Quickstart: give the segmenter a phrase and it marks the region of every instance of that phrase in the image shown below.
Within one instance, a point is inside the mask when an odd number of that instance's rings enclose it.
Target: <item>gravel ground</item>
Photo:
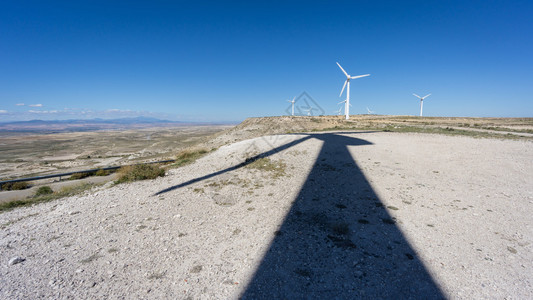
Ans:
[[[65,299],[138,299],[377,298],[498,298],[517,299],[533,298],[533,176],[532,142],[433,135],[361,132],[282,135],[257,138],[225,146],[190,165],[169,171],[168,176],[154,180],[96,188],[86,194],[15,210],[0,214],[0,299],[42,298]]]

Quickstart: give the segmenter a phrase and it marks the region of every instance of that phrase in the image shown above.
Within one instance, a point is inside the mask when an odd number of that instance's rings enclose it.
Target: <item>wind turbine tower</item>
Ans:
[[[286,100],[291,103],[292,107],[292,114],[290,115],[294,116],[294,110],[295,97],[291,100],[293,101],[289,100]]]
[[[349,118],[349,110],[350,102],[349,104],[350,96],[350,80],[365,77],[371,75],[369,74],[354,76],[350,76],[341,66],[337,61],[337,64],[342,71],[346,76],[347,78],[344,84],[340,94],[339,97],[341,97],[345,87],[347,86],[347,97],[345,101],[345,112],[346,120],[350,119]]]
[[[418,95],[413,93],[413,95],[420,99],[420,115],[422,118],[423,112],[423,100],[431,95],[432,94],[429,94],[423,97],[418,96]]]

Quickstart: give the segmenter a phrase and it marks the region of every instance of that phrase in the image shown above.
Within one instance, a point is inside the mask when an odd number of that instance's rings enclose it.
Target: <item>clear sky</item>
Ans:
[[[4,1],[0,5],[0,121],[134,116],[143,115],[175,120],[218,121],[239,121],[252,116],[285,115],[290,104],[286,100],[306,91],[326,114],[334,114],[343,98],[338,97],[345,78],[335,62],[339,62],[350,75],[371,74],[370,77],[353,80],[351,86],[352,114],[367,113],[366,106],[378,114],[415,115],[419,114],[419,101],[412,94],[433,94],[424,101],[424,116],[533,117],[533,1],[316,1]]]

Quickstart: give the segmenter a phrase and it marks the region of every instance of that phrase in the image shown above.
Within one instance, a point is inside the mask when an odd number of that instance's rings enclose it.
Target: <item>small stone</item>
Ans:
[[[202,271],[203,267],[200,265],[196,265],[198,266],[194,266],[190,271],[190,273],[200,273]]]
[[[70,210],[69,215],[73,215],[78,214],[81,212],[79,211],[71,211]]]
[[[78,269],[74,272],[78,273],[82,273],[83,271],[83,269]]]
[[[17,264],[22,262],[26,260],[25,258],[20,257],[16,256],[18,257],[14,257],[9,260],[8,264],[9,266]]]

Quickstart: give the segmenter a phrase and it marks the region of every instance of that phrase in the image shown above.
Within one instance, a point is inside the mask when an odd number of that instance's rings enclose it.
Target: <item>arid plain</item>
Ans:
[[[120,165],[164,159],[171,159],[179,150],[198,143],[204,138],[229,127],[225,125],[210,125],[208,126],[193,126],[155,127],[135,129],[62,132],[42,134],[38,131],[22,132],[0,132],[0,178],[4,179],[73,171],[107,166]]]

